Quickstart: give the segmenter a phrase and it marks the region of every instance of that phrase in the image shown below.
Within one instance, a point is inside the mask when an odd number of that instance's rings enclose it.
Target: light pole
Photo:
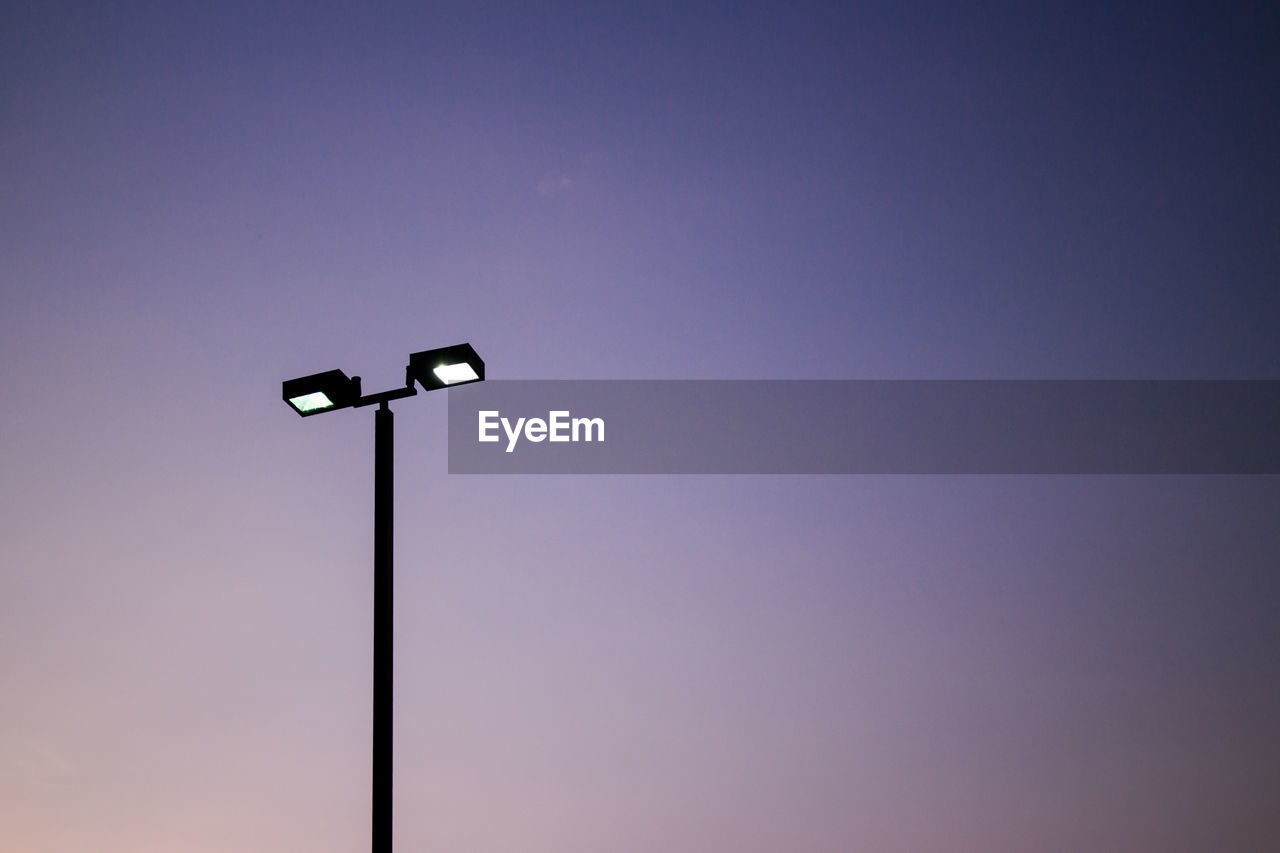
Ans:
[[[347,377],[342,370],[333,370],[283,382],[282,398],[302,417],[349,407],[378,406],[375,415],[374,510],[374,626],[372,768],[372,853],[392,853],[393,718],[393,585],[393,413],[387,404],[393,400],[416,395],[415,381],[426,391],[484,380],[484,363],[468,343],[410,354],[403,387],[362,397],[359,376]]]

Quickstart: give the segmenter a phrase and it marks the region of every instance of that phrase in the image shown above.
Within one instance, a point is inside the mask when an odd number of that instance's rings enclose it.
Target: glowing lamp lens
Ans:
[[[334,404],[327,395],[322,392],[316,392],[290,398],[288,402],[298,411],[303,413],[321,410],[333,407]]]
[[[440,381],[447,385],[468,381],[478,380],[478,375],[468,362],[436,366],[433,371]]]

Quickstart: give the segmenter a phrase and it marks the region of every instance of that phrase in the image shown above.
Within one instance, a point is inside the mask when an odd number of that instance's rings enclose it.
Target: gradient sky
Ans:
[[[374,390],[399,384],[408,352],[470,340],[495,378],[1280,378],[1280,17],[1274,4],[988,3],[260,3],[3,2],[0,12],[0,848],[31,853],[339,853],[368,847],[373,427],[368,409],[300,420],[279,399],[280,380],[340,366]],[[397,405],[397,849],[465,853],[950,853],[1254,851],[1280,845],[1280,484],[1275,477],[470,477],[446,475],[443,393]]]

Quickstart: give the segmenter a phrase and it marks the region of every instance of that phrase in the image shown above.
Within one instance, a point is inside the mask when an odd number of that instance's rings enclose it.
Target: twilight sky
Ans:
[[[408,352],[470,340],[495,378],[1280,378],[1280,15],[1273,4],[993,3],[227,3],[0,3],[0,718],[0,849],[41,853],[339,853],[368,847],[373,425],[370,409],[301,420],[279,400],[280,380],[340,366],[374,390],[399,384]],[[1280,484],[1275,477],[469,477],[446,474],[444,393],[397,404],[397,849],[457,853],[949,853],[1253,851],[1280,845]]]

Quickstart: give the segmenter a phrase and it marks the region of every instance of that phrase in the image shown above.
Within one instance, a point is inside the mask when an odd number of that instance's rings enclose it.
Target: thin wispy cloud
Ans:
[[[575,184],[568,176],[562,175],[557,178],[546,178],[539,181],[536,188],[538,193],[545,197],[552,197],[568,191]]]

